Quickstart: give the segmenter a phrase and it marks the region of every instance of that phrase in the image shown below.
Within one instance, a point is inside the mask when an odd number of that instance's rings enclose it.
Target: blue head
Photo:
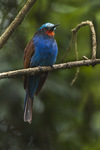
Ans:
[[[50,36],[54,36],[54,32],[56,28],[56,26],[60,25],[59,24],[55,24],[55,25],[51,23],[46,23],[44,24],[39,28],[37,32],[39,33],[46,34]]]
[[[39,29],[40,30],[44,28],[47,28],[49,30],[55,30],[57,25],[59,24],[57,24],[55,25],[51,23],[46,23],[42,25]]]

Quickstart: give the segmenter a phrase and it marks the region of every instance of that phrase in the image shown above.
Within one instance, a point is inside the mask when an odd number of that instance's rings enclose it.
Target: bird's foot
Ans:
[[[42,71],[42,67],[40,66],[38,66],[40,71]]]
[[[53,65],[49,66],[53,69],[54,69],[54,66]]]

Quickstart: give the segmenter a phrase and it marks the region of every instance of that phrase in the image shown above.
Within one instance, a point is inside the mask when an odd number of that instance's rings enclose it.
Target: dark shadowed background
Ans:
[[[70,88],[70,84],[74,76],[77,68],[56,71],[51,73],[46,82],[39,96],[35,97],[34,104],[33,116],[33,120],[31,125],[23,122],[23,112],[25,92],[23,88],[23,78],[19,77],[11,79],[4,79],[0,80],[0,150],[69,150],[100,150],[100,65],[98,65],[93,68],[91,67],[80,67],[80,72],[77,80],[74,85]],[[57,28],[55,37],[58,43],[59,51],[57,62],[59,62],[65,53],[69,45],[72,34],[70,30],[82,21],[91,20],[95,26],[97,37],[98,46],[97,49],[97,59],[100,55],[100,0],[42,0],[38,0],[25,18],[23,22],[16,30],[1,50],[0,53],[0,72],[19,69],[23,67],[23,53],[25,47],[39,27],[43,24],[47,22],[55,23],[61,23]],[[0,0],[0,34],[2,34],[23,6],[26,0]],[[88,56],[86,57],[91,58],[91,33],[89,27],[85,26],[78,33],[78,45],[79,59],[83,59],[83,55]],[[75,60],[75,53],[73,47],[70,52],[65,59],[64,62],[71,61]]]

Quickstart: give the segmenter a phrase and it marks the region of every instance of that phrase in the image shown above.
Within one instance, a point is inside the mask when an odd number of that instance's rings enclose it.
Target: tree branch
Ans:
[[[37,0],[27,0],[26,4],[24,6],[13,21],[12,22],[5,31],[0,38],[0,48],[4,47],[3,46],[12,34],[17,27],[21,24],[24,18],[31,8],[36,1]]]
[[[6,78],[10,78],[23,75],[27,74],[34,75],[41,73],[55,71],[53,70],[65,69],[69,69],[74,67],[85,66],[89,66],[93,65],[93,66],[97,64],[100,64],[100,59],[94,59],[96,60],[89,59],[88,60],[84,60],[69,62],[60,64],[56,64],[52,67],[49,66],[45,67],[46,66],[39,68],[40,67],[29,68],[27,69],[23,69],[12,71],[0,73],[0,79]]]

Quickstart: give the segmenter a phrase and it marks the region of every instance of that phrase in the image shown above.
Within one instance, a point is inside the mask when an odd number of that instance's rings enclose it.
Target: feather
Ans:
[[[27,122],[31,123],[32,119],[32,111],[33,103],[33,99],[31,98],[30,97],[28,93],[27,91],[25,100],[24,113],[24,121]]]
[[[29,68],[30,62],[32,55],[34,55],[35,49],[33,44],[33,40],[31,40],[26,47],[24,51],[24,68]],[[27,75],[24,75],[23,79],[24,81],[24,89],[27,89],[28,77]]]
[[[37,88],[35,92],[35,95],[39,95],[38,94],[43,86],[47,78],[49,73],[46,73],[42,75],[38,84]]]

